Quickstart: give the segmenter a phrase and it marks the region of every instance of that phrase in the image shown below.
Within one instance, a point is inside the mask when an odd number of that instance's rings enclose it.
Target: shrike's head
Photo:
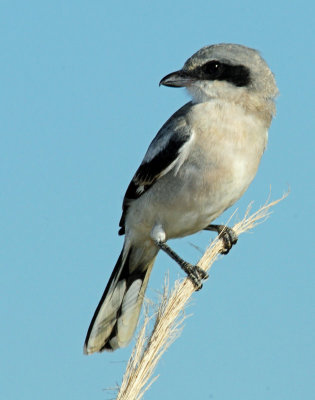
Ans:
[[[274,77],[267,64],[256,50],[237,44],[227,44],[223,43],[204,47],[189,58],[185,63],[182,69],[167,75],[160,81],[160,85],[175,87],[186,87],[196,103],[207,101],[212,98],[219,98],[234,101],[238,101],[242,102],[242,99],[257,97],[263,101],[272,102],[277,94],[278,91]]]

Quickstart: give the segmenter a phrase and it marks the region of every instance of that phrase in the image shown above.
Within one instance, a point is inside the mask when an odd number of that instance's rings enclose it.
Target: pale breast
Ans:
[[[161,178],[142,196],[130,206],[130,212],[127,218],[128,226],[132,225],[134,230],[141,230],[143,235],[151,231],[154,225],[158,222],[164,228],[168,238],[184,236],[201,230],[240,198],[249,185],[255,175],[267,141],[267,134],[266,127],[255,117],[244,112],[239,106],[227,104],[223,105],[213,102],[195,105],[186,116],[193,133],[193,139],[187,158],[177,170],[173,169]]]

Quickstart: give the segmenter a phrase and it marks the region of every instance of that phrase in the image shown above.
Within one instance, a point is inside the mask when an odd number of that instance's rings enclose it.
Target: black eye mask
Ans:
[[[250,82],[250,73],[248,68],[242,65],[232,65],[214,60],[209,62],[208,62],[201,66],[196,68],[191,71],[191,75],[201,80],[215,80],[226,81],[235,85],[239,87],[248,86]]]

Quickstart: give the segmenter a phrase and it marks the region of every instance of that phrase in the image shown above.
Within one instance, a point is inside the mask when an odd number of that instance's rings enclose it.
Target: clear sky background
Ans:
[[[123,195],[151,140],[168,117],[189,99],[186,90],[158,87],[159,80],[165,75],[180,68],[186,59],[204,45],[222,42],[235,42],[259,49],[275,74],[280,91],[268,146],[255,180],[240,202],[218,220],[224,224],[237,206],[239,219],[252,199],[256,209],[265,202],[271,189],[271,199],[279,198],[290,186],[290,196],[276,207],[269,220],[249,234],[244,234],[228,256],[219,258],[202,290],[194,294],[183,334],[164,356],[157,370],[160,377],[147,394],[146,399],[282,400],[313,399],[314,357],[314,149],[314,1],[178,1],[133,1],[79,0],[29,1],[0,0],[1,81],[0,98],[0,260],[1,264],[0,301],[0,398],[4,400],[27,399],[109,399],[115,396],[105,389],[120,383],[131,348],[87,357],[82,354],[83,341],[91,318],[121,249],[123,239],[117,233]],[[162,287],[166,271],[171,270],[171,282],[183,275],[172,261],[162,254],[158,257],[146,295],[154,301]],[[188,260],[195,263],[201,255],[193,245],[205,249],[213,233],[205,232],[173,242],[173,246]]]

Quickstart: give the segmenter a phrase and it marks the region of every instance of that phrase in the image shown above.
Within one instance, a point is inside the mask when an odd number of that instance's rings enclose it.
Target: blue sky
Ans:
[[[309,399],[313,397],[314,355],[314,83],[314,4],[310,1],[229,1],[135,1],[127,3],[101,0],[37,1],[2,0],[0,4],[1,80],[0,103],[1,124],[0,147],[0,236],[1,290],[0,399],[110,399],[114,394],[106,389],[119,383],[132,348],[86,357],[81,352],[88,325],[122,246],[122,239],[116,235],[125,189],[156,132],[169,116],[189,99],[184,90],[158,87],[159,79],[179,68],[190,55],[204,45],[222,42],[235,42],[259,49],[275,73],[280,92],[277,104],[277,115],[271,127],[268,147],[255,180],[240,202],[218,220],[224,223],[236,208],[240,218],[251,200],[258,207],[265,202],[270,190],[272,199],[279,197],[290,187],[290,196],[275,208],[270,219],[250,234],[244,234],[228,256],[220,257],[203,289],[194,295],[183,334],[166,353],[156,371],[161,375],[145,398],[152,399],[211,399],[274,400]],[[146,295],[155,301],[168,270],[172,281],[183,274],[173,262],[162,254],[158,257]],[[204,250],[213,234],[205,232],[173,242],[173,246],[188,260],[196,262],[201,255],[191,243]]]

